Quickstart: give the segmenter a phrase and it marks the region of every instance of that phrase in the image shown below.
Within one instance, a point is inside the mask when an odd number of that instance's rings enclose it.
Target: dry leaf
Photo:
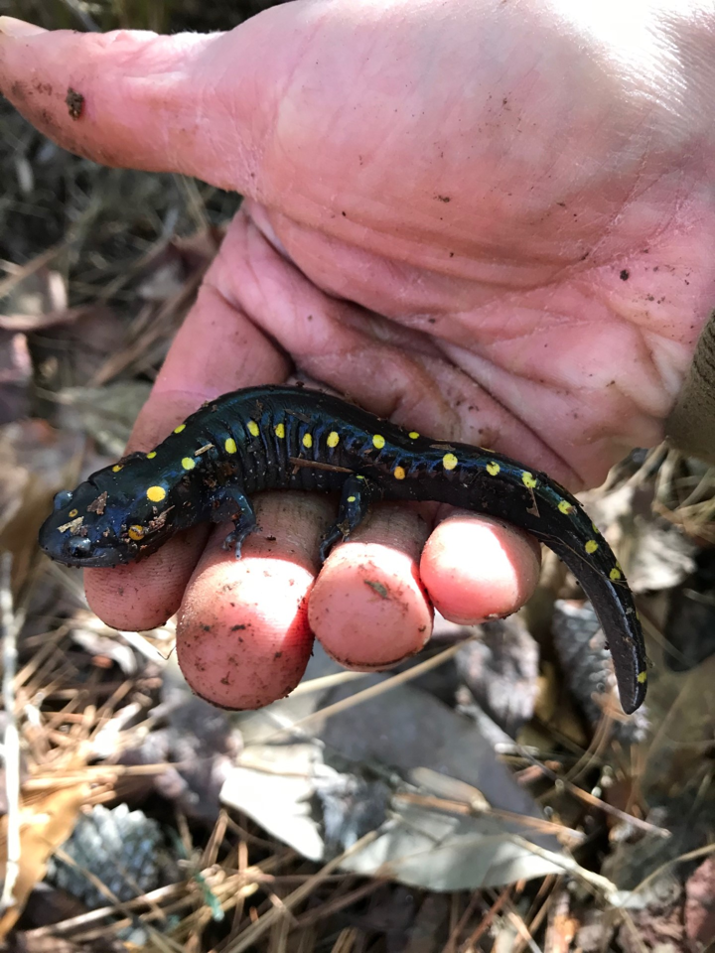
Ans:
[[[19,872],[13,891],[15,906],[8,908],[0,919],[0,939],[4,939],[19,917],[31,891],[44,878],[48,861],[55,850],[71,835],[82,806],[89,797],[90,787],[88,783],[79,783],[70,787],[59,789],[30,800],[21,800],[20,834],[21,848],[19,863]],[[7,814],[0,821],[0,877],[5,878],[7,858]]]

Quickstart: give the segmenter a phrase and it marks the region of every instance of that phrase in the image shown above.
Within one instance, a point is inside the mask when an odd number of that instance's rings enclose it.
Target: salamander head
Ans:
[[[68,565],[94,567],[107,567],[132,561],[157,550],[176,529],[168,518],[174,509],[169,487],[155,478],[149,486],[145,480],[146,454],[133,454],[114,465],[93,474],[73,491],[62,491],[55,496],[53,512],[42,525],[39,535],[40,547],[54,560]]]

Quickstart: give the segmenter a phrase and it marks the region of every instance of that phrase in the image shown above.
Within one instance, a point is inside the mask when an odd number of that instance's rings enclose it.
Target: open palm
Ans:
[[[4,92],[32,121],[64,146],[106,164],[185,172],[246,196],[137,424],[133,446],[149,447],[203,400],[240,386],[283,381],[294,371],[343,393],[374,412],[435,436],[489,446],[543,469],[574,489],[597,482],[629,447],[656,443],[685,374],[711,297],[711,19],[694,5],[635,5],[623,14],[608,4],[506,4],[493,1],[359,3],[337,0],[289,4],[264,13],[228,34],[188,35],[40,33],[0,37],[0,83]],[[431,611],[423,586],[447,617],[465,621],[513,611],[527,598],[537,576],[537,551],[521,534],[482,517],[388,506],[378,509],[356,540],[334,550],[312,592],[318,538],[331,510],[330,501],[295,494],[264,497],[259,513],[263,534],[250,539],[240,564],[219,548],[225,530],[175,540],[144,564],[87,574],[88,594],[98,614],[120,628],[147,628],[183,606],[177,638],[183,667],[193,686],[212,700],[235,707],[260,705],[290,690],[305,666],[313,630],[337,659],[366,668],[388,664],[420,647],[429,634]],[[68,87],[85,97],[80,116],[70,116],[65,100]],[[236,639],[238,616],[252,640]],[[377,579],[391,598],[376,598]]]

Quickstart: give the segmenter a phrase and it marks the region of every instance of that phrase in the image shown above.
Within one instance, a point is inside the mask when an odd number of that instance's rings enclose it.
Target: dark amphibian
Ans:
[[[136,453],[92,475],[73,492],[61,491],[40,532],[40,545],[52,559],[71,565],[103,568],[133,561],[158,549],[174,532],[204,521],[233,521],[234,529],[227,539],[239,558],[242,542],[256,526],[250,495],[268,489],[340,491],[339,516],[322,541],[321,559],[359,525],[371,503],[378,500],[434,500],[498,517],[525,529],[553,550],[575,574],[598,614],[612,654],[622,706],[629,714],[642,704],[646,689],[646,663],[641,629],[629,587],[612,551],[576,499],[548,476],[501,455],[469,445],[438,442],[397,427],[335,397],[309,389],[271,386],[234,391],[210,402],[174,429],[167,439],[148,453]]]

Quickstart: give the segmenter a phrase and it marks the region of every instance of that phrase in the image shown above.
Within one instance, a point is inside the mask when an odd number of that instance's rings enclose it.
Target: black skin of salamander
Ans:
[[[157,550],[175,532],[205,521],[234,521],[234,529],[227,540],[239,555],[244,538],[257,527],[249,496],[266,489],[337,491],[341,494],[337,521],[327,532],[320,552],[323,560],[335,542],[348,538],[375,500],[435,500],[502,519],[527,531],[554,551],[574,573],[597,612],[613,658],[622,706],[628,714],[642,704],[646,688],[646,660],[641,630],[631,593],[612,551],[575,498],[546,475],[496,453],[464,444],[440,442],[408,432],[336,397],[304,388],[268,386],[234,391],[205,404],[150,453],[135,453],[93,474],[73,492],[64,491],[55,497],[55,510],[40,529],[40,546],[54,560],[71,565],[102,568],[130,562]]]

